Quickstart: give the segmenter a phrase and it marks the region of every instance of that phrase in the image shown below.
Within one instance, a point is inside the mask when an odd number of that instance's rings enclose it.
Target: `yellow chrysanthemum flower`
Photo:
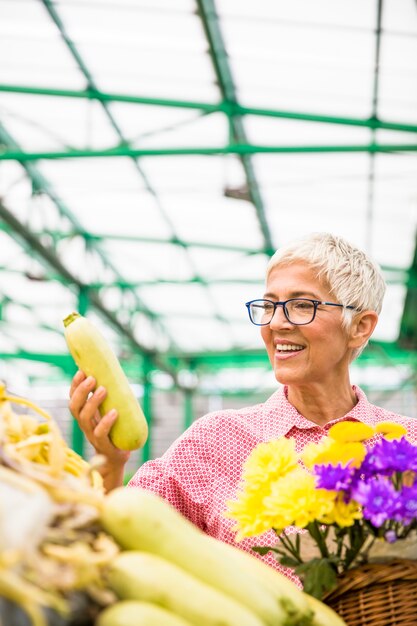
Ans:
[[[269,519],[271,527],[279,531],[290,525],[294,525],[300,528],[304,528],[312,521],[323,516],[332,510],[335,492],[315,488],[315,477],[302,468],[298,468],[272,484],[271,495],[264,497],[265,519]]]
[[[235,519],[236,523],[232,530],[236,532],[235,541],[239,542],[244,538],[259,535],[270,529],[271,527],[269,519],[265,514],[264,499],[264,493],[261,491],[244,490],[238,493],[237,500],[231,500],[227,502],[227,510],[224,514],[225,518]]]
[[[300,455],[300,458],[308,469],[312,469],[317,463],[317,459],[320,455],[328,450],[333,444],[332,440],[328,437],[323,437],[319,443],[315,443],[311,442],[305,446]]]
[[[244,481],[250,485],[251,489],[257,490],[267,483],[270,483],[285,475],[297,467],[298,457],[295,451],[295,440],[283,437],[281,438],[258,444],[253,450],[244,464],[242,477]]]
[[[319,519],[320,522],[328,524],[336,524],[341,527],[345,527],[353,525],[355,521],[360,519],[363,517],[361,507],[353,500],[347,503],[346,503],[341,495],[340,495],[335,499],[333,508],[326,514]]]
[[[375,429],[377,433],[382,433],[385,439],[390,440],[398,439],[407,434],[407,429],[400,424],[392,422],[387,421],[385,422],[381,422],[377,425]]]
[[[343,466],[350,464],[354,467],[359,467],[366,455],[366,446],[360,442],[342,443],[332,440],[332,445],[322,452],[316,457],[316,464],[324,465],[328,464],[335,465],[341,464]]]
[[[341,443],[361,442],[370,438],[375,434],[375,430],[372,426],[359,422],[342,421],[332,426],[329,431],[329,437]]]
[[[267,442],[258,444],[254,449],[244,464],[242,477],[241,488],[236,500],[227,502],[226,517],[234,519],[237,523],[234,529],[237,533],[235,540],[239,541],[245,537],[258,535],[272,528],[270,520],[264,505],[264,498],[270,494],[272,485],[298,467],[298,457],[295,451],[295,440],[283,437]]]

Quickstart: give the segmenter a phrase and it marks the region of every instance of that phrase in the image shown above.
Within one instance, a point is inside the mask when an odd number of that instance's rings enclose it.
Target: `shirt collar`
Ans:
[[[318,428],[318,425],[301,415],[293,405],[288,401],[287,394],[287,386],[284,386],[279,389],[265,402],[263,412],[264,416],[266,420],[275,422],[275,431],[277,436],[285,436],[294,427],[305,430]],[[326,431],[332,425],[340,421],[360,421],[372,425],[376,424],[372,413],[371,406],[364,392],[357,386],[353,385],[352,388],[358,400],[354,407],[345,415],[328,422],[325,427]]]

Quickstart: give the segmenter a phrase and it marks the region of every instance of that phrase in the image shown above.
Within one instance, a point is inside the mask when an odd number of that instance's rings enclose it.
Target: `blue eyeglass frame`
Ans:
[[[353,305],[344,305],[339,303],[335,303],[306,298],[291,298],[285,301],[274,301],[267,299],[255,299],[245,303],[251,323],[257,326],[262,326],[269,325],[274,317],[277,307],[282,306],[284,314],[289,323],[293,325],[307,325],[313,322],[315,318],[318,306],[323,305],[334,306],[353,310],[357,310]],[[286,306],[288,302],[295,301],[306,301],[312,303],[314,306],[314,310],[312,318],[309,322],[295,323],[290,320]],[[274,306],[274,310],[269,322],[263,323],[261,324],[254,322],[251,315],[250,305],[255,302],[268,302]]]

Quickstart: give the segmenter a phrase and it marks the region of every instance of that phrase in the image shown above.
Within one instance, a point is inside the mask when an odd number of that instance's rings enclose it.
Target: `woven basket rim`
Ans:
[[[324,596],[323,601],[326,602],[333,601],[349,591],[358,591],[367,587],[373,584],[381,584],[400,580],[405,581],[417,581],[417,561],[406,559],[396,559],[391,561],[382,563],[368,563],[351,569],[342,575],[338,577],[338,584],[336,588]]]

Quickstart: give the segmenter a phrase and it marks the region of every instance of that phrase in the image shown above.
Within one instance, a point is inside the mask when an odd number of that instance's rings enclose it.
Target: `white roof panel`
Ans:
[[[376,4],[371,0],[352,0],[348,3],[331,0],[316,0],[314,4],[307,0],[293,0],[289,3],[284,0],[263,0],[261,13],[258,5],[249,0],[216,0],[221,15],[239,20],[252,21],[256,27],[258,22],[290,24],[302,24],[314,27],[339,27],[345,29],[372,29],[376,19]],[[393,4],[397,0],[391,0]]]
[[[117,144],[117,136],[110,126],[101,106],[97,102],[84,99],[61,98],[58,107],[57,102],[46,96],[21,95],[2,93],[0,97],[0,106],[3,122],[23,150],[30,152],[49,151],[73,148],[110,148]]]
[[[0,81],[7,83],[43,86],[51,85],[55,87],[76,89],[85,87],[85,80],[67,48],[63,46],[60,35],[55,25],[48,18],[43,4],[32,0],[2,0],[0,8]]]

